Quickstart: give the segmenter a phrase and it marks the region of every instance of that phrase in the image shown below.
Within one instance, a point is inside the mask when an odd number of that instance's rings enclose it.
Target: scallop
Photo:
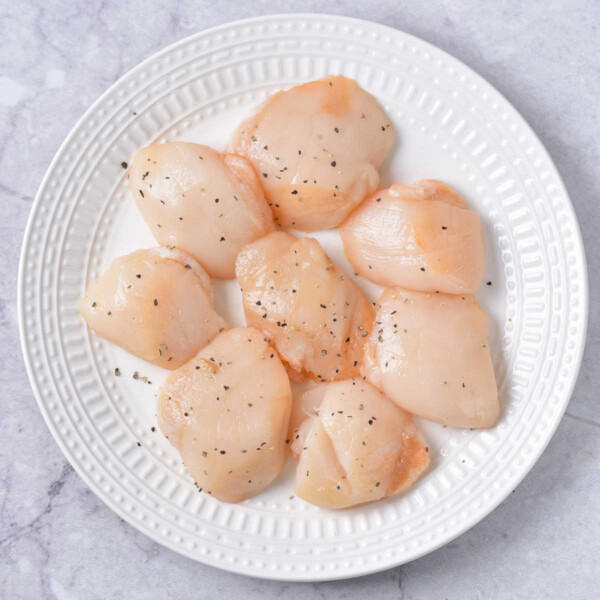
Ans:
[[[356,272],[373,282],[385,286],[398,286],[410,289],[458,294],[473,293],[482,282],[486,261],[486,254],[483,235],[479,217],[452,188],[436,180],[421,180],[412,185],[393,185],[389,189],[377,191],[354,211],[339,229],[346,256]]]
[[[288,455],[288,445],[285,443],[291,407],[291,392],[289,379],[277,354],[267,341],[263,333],[253,328],[235,328],[221,334],[194,358],[169,376],[160,389],[158,401],[158,420],[160,429],[179,452],[188,471],[200,489],[225,502],[237,502],[252,497],[263,490],[279,475]]]
[[[276,221],[281,226],[308,231],[337,227],[354,207],[377,188],[379,181],[379,169],[394,142],[394,131],[389,119],[374,97],[361,88],[354,80],[341,76],[330,76],[271,95],[243,122],[234,136],[233,145],[234,151],[249,158],[258,173]]]
[[[286,232],[274,232],[243,248],[238,257],[236,268],[237,277],[242,289],[242,297],[247,323],[264,331],[272,341],[280,355],[296,378],[306,374],[318,381],[341,379],[358,375],[364,345],[372,324],[374,313],[373,308],[361,289],[330,259],[316,240],[308,237],[298,238]]]
[[[379,299],[375,323],[366,348],[362,374],[401,407],[414,414],[436,422],[457,427],[484,428],[494,426],[500,415],[500,401],[491,358],[487,332],[487,315],[472,295],[462,296],[411,291],[388,287]]]
[[[311,396],[307,401],[313,414],[300,426],[298,436],[293,443],[293,450],[300,457],[296,473],[296,494],[302,499],[323,508],[343,508],[377,500],[398,494],[412,485],[429,465],[428,447],[410,414],[400,408],[369,383],[359,379],[326,384],[321,391],[322,399],[317,410],[312,405],[316,398],[315,390],[308,391]]]
[[[235,260],[241,247],[275,229],[273,218],[254,170],[247,160],[234,154],[221,154],[209,147],[191,143],[173,142],[148,146],[136,154],[129,172],[129,186],[138,207],[156,240],[161,244],[175,246],[192,255],[205,269],[211,277],[222,279],[234,278]]]
[[[227,327],[227,322],[213,309],[213,292],[210,278],[198,263],[190,256],[179,250],[160,247],[135,252],[115,259],[105,273],[96,281],[90,285],[79,303],[79,311],[90,329],[103,338],[120,346],[130,353],[158,366],[174,370],[186,362]]]

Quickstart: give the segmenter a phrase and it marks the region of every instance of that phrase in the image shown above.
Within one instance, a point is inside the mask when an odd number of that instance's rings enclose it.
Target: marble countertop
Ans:
[[[548,599],[593,598],[600,583],[600,399],[599,340],[600,196],[600,3],[590,0],[547,0],[543,2],[457,0],[430,3],[396,0],[278,2],[258,0],[222,3],[188,0],[91,0],[86,2],[26,0],[0,3],[0,196],[5,213],[0,222],[0,402],[2,418],[0,452],[0,597],[7,600],[142,599],[283,598],[308,600],[314,598],[440,599]],[[123,522],[93,495],[70,467],[50,435],[37,408],[20,355],[16,299],[17,267],[22,236],[35,192],[52,157],[80,115],[114,81],[150,54],[192,33],[233,19],[296,10],[327,12],[374,20],[419,36],[458,57],[494,84],[524,115],[545,144],[565,180],[581,224],[589,265],[591,302],[588,340],[581,373],[566,415],[543,456],[516,491],[486,519],[446,547],[402,567],[359,579],[321,584],[287,584],[249,579],[197,564],[154,543]]]

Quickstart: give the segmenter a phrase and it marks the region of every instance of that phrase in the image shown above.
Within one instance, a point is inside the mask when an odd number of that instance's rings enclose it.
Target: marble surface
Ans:
[[[457,0],[429,3],[407,0],[348,2],[339,1],[279,2],[252,1],[224,2],[159,0],[19,1],[0,0],[0,193],[4,218],[0,219],[0,399],[2,422],[0,447],[0,598],[11,600],[132,599],[293,598],[464,599],[562,599],[595,597],[600,580],[600,435],[600,374],[595,366],[600,359],[599,339],[600,197],[600,31],[600,3],[595,0],[548,0],[542,2]],[[492,82],[523,114],[546,145],[565,180],[581,224],[589,264],[591,305],[587,345],[580,376],[565,417],[542,458],[515,492],[484,521],[447,546],[419,560],[383,573],[348,581],[319,584],[285,584],[249,579],[197,564],[155,544],[115,516],[87,488],[66,462],[43,422],[29,386],[20,353],[17,325],[16,282],[21,239],[33,198],[51,158],[79,116],[116,79],[156,50],[197,31],[234,19],[279,12],[301,10],[308,12],[327,12],[371,19],[412,33],[454,54]]]

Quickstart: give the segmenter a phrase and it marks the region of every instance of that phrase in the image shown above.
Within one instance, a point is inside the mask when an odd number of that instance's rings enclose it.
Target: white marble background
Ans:
[[[75,2],[60,0],[0,0],[0,437],[0,599],[5,600],[270,599],[474,599],[597,599],[600,582],[600,376],[598,371],[600,232],[600,2],[596,0],[501,1],[451,0],[420,2],[412,0],[312,1],[302,3],[267,1],[216,2],[184,0],[94,0]],[[89,491],[65,460],[42,420],[28,383],[19,348],[16,301],[17,267],[21,240],[33,197],[51,158],[80,115],[108,86],[148,55],[192,33],[237,18],[297,10],[341,14],[373,20],[415,34],[458,57],[490,81],[516,105],[546,145],[565,180],[582,227],[590,269],[590,326],[582,370],[567,413],[544,455],[517,490],[483,522],[447,546],[419,560],[387,572],[354,580],[321,584],[286,584],[248,579],[197,564],[155,544],[119,519]]]

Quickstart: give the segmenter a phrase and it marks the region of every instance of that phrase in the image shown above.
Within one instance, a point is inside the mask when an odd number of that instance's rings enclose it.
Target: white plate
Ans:
[[[159,543],[199,561],[243,574],[284,580],[322,580],[356,576],[404,563],[443,545],[482,519],[510,493],[535,463],[560,421],[575,382],[583,349],[587,317],[586,266],[579,229],[563,183],[541,143],[513,107],[495,89],[454,58],[409,35],[370,22],[323,15],[284,15],[236,22],[192,36],[148,59],[112,86],[79,121],[55,157],[38,192],[25,235],[20,267],[19,310],[22,344],[31,383],[46,422],[69,461],[94,492],[121,517]],[[78,297],[115,256],[154,243],[128,194],[122,161],[129,162],[137,149],[151,142],[182,139],[222,146],[245,111],[275,90],[333,73],[351,76],[379,99],[393,121],[399,141],[383,174],[383,185],[427,177],[441,179],[456,187],[483,219],[489,255],[485,282],[478,296],[490,316],[493,357],[504,408],[500,424],[488,431],[459,430],[421,422],[431,450],[432,463],[424,477],[403,496],[337,513],[318,509],[293,497],[292,465],[269,491],[238,505],[225,504],[197,491],[181,467],[177,452],[155,431],[155,393],[165,374],[88,333],[76,309]],[[234,323],[242,323],[236,283],[217,284],[217,297],[226,304],[225,315]],[[331,255],[349,271],[335,231],[317,235]],[[135,369],[152,380],[151,386],[131,377]]]

